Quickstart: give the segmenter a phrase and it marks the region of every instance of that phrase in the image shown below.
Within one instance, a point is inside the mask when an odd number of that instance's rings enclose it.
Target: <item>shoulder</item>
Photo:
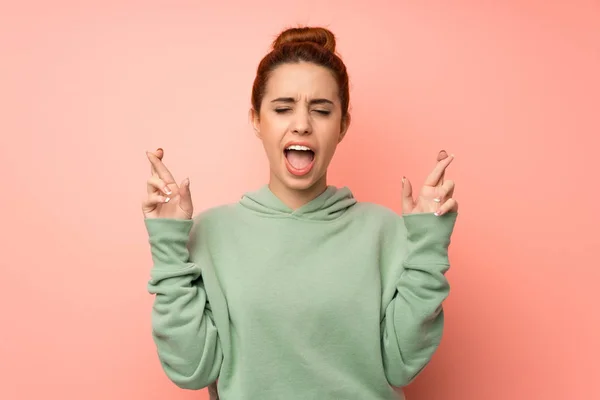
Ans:
[[[402,218],[400,214],[388,207],[384,206],[380,204],[369,202],[357,202],[353,208],[354,215],[359,217],[388,223],[391,222],[398,222],[402,220]]]
[[[375,203],[360,202],[356,204],[356,214],[366,221],[368,220],[378,224],[382,230],[389,232],[398,232],[404,234],[412,233],[417,234],[422,234],[430,236],[449,236],[453,231],[457,218],[458,213],[454,212],[447,213],[441,217],[436,216],[432,213],[400,214],[389,208]]]
[[[231,214],[234,212],[235,206],[234,204],[224,204],[207,208],[196,214],[193,218],[193,223],[190,234],[190,238],[193,243],[205,241],[219,232],[223,230],[227,230],[227,226],[232,222]]]
[[[194,225],[203,226],[209,226],[217,224],[222,224],[227,220],[231,218],[232,214],[234,214],[236,210],[236,203],[232,203],[228,204],[224,204],[211,207],[205,209],[199,213],[193,218],[194,222]]]
[[[404,224],[402,215],[388,207],[380,204],[369,202],[357,202],[353,207],[352,214],[352,218],[358,219],[363,224],[384,232],[403,230]]]

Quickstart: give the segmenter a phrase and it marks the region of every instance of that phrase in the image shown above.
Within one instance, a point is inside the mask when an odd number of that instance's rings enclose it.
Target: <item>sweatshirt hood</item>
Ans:
[[[301,219],[326,221],[336,219],[357,202],[349,188],[346,187],[340,188],[333,186],[328,186],[324,192],[314,199],[296,210],[291,209],[282,202],[270,189],[267,184],[258,189],[258,190],[244,194],[240,201],[241,206],[260,214],[283,217],[291,216]]]

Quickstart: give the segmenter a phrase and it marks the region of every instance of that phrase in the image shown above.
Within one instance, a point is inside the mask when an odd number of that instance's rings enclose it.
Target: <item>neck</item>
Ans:
[[[323,193],[327,188],[327,182],[326,175],[325,175],[311,186],[305,189],[297,189],[291,188],[285,185],[278,179],[272,176],[269,183],[269,188],[273,194],[279,198],[285,205],[293,210],[297,209],[308,203]]]

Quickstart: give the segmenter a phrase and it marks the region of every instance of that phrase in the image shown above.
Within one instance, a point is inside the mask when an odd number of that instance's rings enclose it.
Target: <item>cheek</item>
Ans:
[[[269,120],[263,120],[261,124],[260,135],[263,145],[267,153],[268,158],[273,159],[277,159],[280,155],[281,129],[278,129],[277,125],[273,123],[275,121]]]
[[[285,126],[280,119],[269,116],[262,120],[261,125],[261,132],[264,132],[264,137],[270,139],[275,138],[280,135]]]
[[[330,121],[332,122],[328,124],[325,137],[325,142],[327,147],[330,151],[334,151],[339,141],[341,130],[339,122],[335,121]]]
[[[336,151],[338,143],[337,136],[337,132],[336,135],[329,135],[320,142],[321,152],[321,158],[322,162],[327,163],[331,160]]]

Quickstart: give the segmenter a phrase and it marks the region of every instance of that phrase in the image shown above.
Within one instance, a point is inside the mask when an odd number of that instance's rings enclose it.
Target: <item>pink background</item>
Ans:
[[[351,72],[353,124],[331,168],[331,184],[351,186],[360,200],[375,201],[400,211],[400,180],[404,174],[419,186],[441,148],[457,154],[448,176],[456,180],[461,212],[452,247],[451,295],[446,304],[447,327],[442,346],[427,369],[407,391],[409,400],[599,399],[600,275],[599,247],[600,5],[597,1],[430,1],[236,1],[106,2],[24,2],[0,5],[0,132],[2,136],[2,199],[0,321],[0,399],[206,399],[206,392],[184,392],[168,382],[158,363],[150,333],[151,296],[145,291],[151,263],[140,207],[149,170],[144,152],[163,146],[166,162],[179,181],[189,175],[197,211],[231,200],[267,181],[267,162],[247,120],[250,90],[257,64],[280,29],[299,24],[324,24],[336,32],[339,49]]]

